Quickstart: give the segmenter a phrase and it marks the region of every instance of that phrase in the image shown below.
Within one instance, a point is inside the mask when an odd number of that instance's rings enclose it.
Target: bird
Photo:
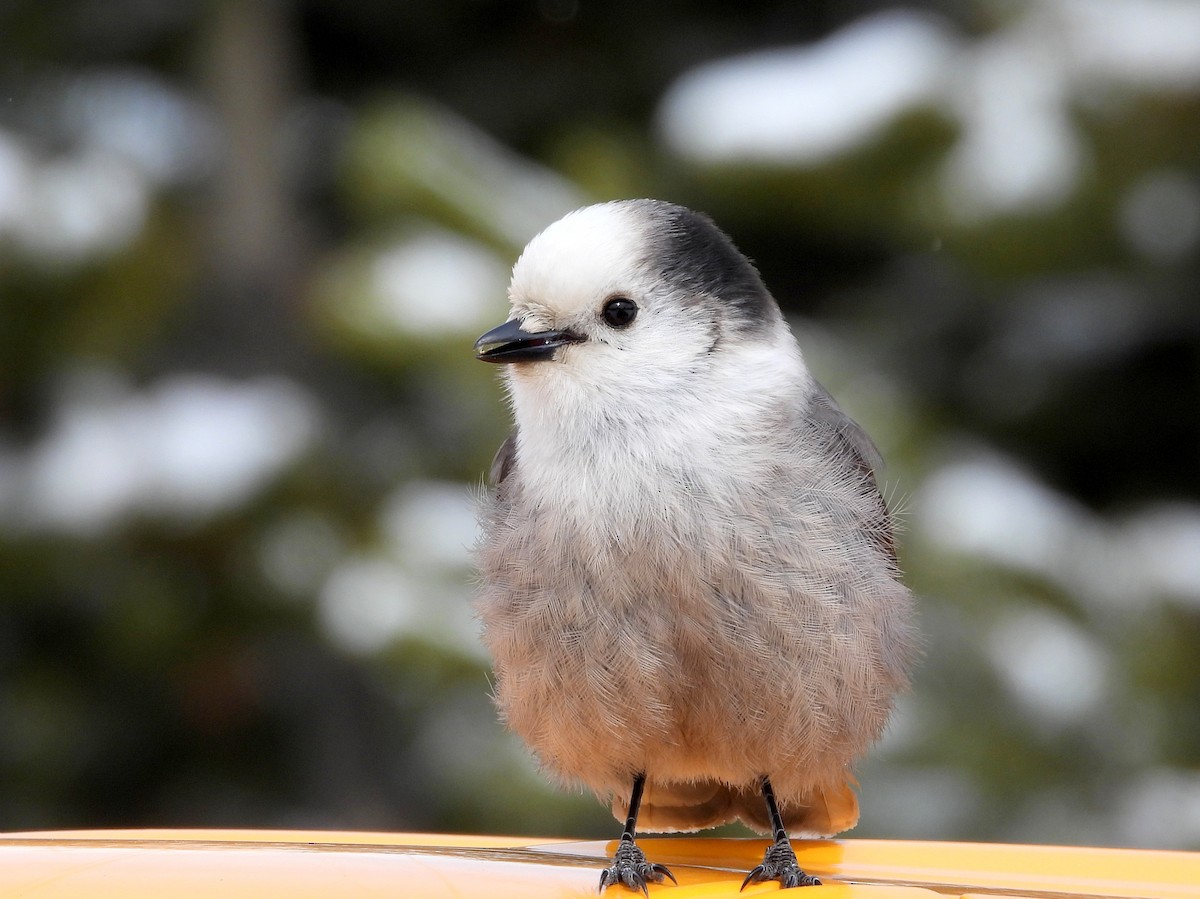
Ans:
[[[600,891],[617,884],[641,891],[674,875],[637,846],[637,833],[696,831],[738,820],[773,840],[744,883],[779,881],[783,888],[820,883],[800,867],[790,837],[827,837],[855,826],[859,813],[853,765],[882,734],[897,695],[907,687],[916,644],[912,597],[898,570],[892,518],[878,484],[879,454],[871,440],[809,372],[795,336],[756,267],[707,215],[666,201],[634,198],[587,205],[552,223],[530,241],[513,266],[507,321],[477,339],[475,357],[499,365],[515,425],[496,454],[481,502],[475,609],[494,672],[493,696],[503,722],[525,742],[550,780],[591,789],[625,825],[610,866],[601,873]]]

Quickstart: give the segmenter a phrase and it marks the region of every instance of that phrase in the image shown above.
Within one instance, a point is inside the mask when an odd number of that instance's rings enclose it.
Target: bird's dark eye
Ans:
[[[630,325],[636,317],[638,310],[637,304],[629,298],[623,297],[613,297],[604,304],[602,311],[602,317],[607,324],[614,328],[624,328]]]

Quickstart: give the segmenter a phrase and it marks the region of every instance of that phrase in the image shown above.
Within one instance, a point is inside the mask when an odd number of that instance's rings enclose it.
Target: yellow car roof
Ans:
[[[357,899],[425,897],[596,897],[599,873],[616,844],[547,839],[417,834],[220,830],[149,830],[145,831],[65,831],[0,835],[0,897],[118,899],[272,899],[345,896]],[[823,879],[824,886],[803,888],[804,899],[933,899],[939,897],[1058,899],[1108,897],[1131,899],[1197,899],[1200,895],[1200,853],[956,843],[853,840],[795,841],[801,867]],[[652,885],[649,891],[666,899],[737,896],[744,873],[760,861],[766,844],[763,840],[716,838],[647,838],[638,841],[651,860],[669,865],[680,884]],[[741,896],[777,891],[777,883],[749,886]],[[633,896],[624,887],[613,887],[607,897]]]

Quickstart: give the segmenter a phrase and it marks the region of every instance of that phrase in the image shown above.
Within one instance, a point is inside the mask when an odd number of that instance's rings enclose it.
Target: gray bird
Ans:
[[[530,242],[513,268],[510,319],[477,340],[477,358],[502,364],[516,424],[492,465],[495,488],[483,501],[477,609],[495,672],[495,697],[503,720],[532,748],[544,770],[559,782],[585,784],[627,821],[612,864],[601,876],[600,889],[618,883],[641,890],[671,874],[635,845],[636,831],[695,831],[738,819],[775,840],[745,882],[777,880],[787,887],[819,882],[800,868],[788,836],[829,836],[854,826],[859,814],[850,766],[882,733],[896,693],[905,687],[914,642],[910,594],[899,579],[889,514],[875,480],[876,448],[809,373],[785,320],[754,266],[706,216],[659,200],[632,200],[585,206],[551,225]]]

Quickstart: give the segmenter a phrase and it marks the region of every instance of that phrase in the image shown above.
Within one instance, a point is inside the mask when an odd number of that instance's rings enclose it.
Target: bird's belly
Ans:
[[[740,608],[705,590],[681,596],[678,582],[671,593],[651,588],[640,596],[601,603],[585,590],[559,590],[538,603],[539,592],[486,598],[480,608],[497,676],[497,699],[506,722],[531,746],[545,767],[565,780],[582,780],[598,792],[627,788],[629,778],[641,770],[673,782],[712,777],[729,783],[752,783],[771,766],[822,767],[827,747],[841,747],[846,741],[839,722],[820,706],[838,671],[820,669],[810,662],[828,654],[830,635],[811,625],[803,639],[789,639],[768,610]]]
[[[496,698],[505,721],[533,749],[547,770],[565,780],[581,780],[598,791],[627,788],[628,778],[642,770],[672,781],[706,777],[750,783],[769,769],[838,773],[879,734],[903,674],[887,664],[881,603],[907,608],[907,592],[879,565],[836,568],[775,519],[730,527],[726,516],[674,516],[669,531],[652,521],[639,529],[592,531],[594,517],[522,513],[493,528],[477,557],[483,586],[476,604],[496,674]],[[830,544],[836,535],[805,533],[812,546]]]
[[[728,775],[721,751],[742,742],[734,737],[744,711],[720,684],[716,653],[706,658],[690,653],[686,664],[682,664],[670,622],[653,615],[637,614],[624,616],[607,611],[549,624],[537,614],[518,620],[514,628],[502,627],[502,637],[489,626],[486,641],[492,653],[497,677],[496,694],[504,719],[531,747],[545,766],[562,778],[582,780],[602,792],[610,788],[626,789],[631,775],[643,770],[663,770],[682,777]]]

